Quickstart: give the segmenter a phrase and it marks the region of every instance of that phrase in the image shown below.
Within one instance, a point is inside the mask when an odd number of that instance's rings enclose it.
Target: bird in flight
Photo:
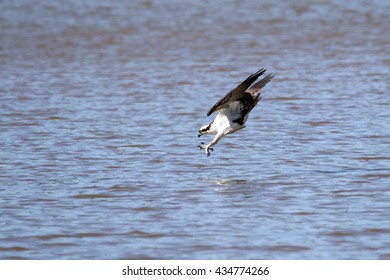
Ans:
[[[202,126],[199,130],[198,138],[199,137],[205,134],[217,134],[209,144],[202,142],[199,146],[199,148],[204,150],[208,157],[213,149],[211,147],[217,143],[224,136],[235,132],[245,127],[245,123],[251,110],[255,107],[261,98],[260,96],[261,92],[259,91],[275,76],[270,73],[256,83],[254,83],[259,77],[265,73],[266,69],[260,69],[259,71],[251,75],[235,88],[228,93],[222,98],[208,111],[207,116],[209,116],[215,112],[219,112],[210,124]]]

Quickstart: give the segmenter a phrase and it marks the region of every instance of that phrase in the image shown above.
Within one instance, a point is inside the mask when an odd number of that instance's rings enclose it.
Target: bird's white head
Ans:
[[[209,125],[203,125],[199,130],[198,137],[202,136],[203,134],[207,134],[211,133],[211,124],[207,124]]]

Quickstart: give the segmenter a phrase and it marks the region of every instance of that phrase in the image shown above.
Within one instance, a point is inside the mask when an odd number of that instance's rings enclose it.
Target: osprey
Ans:
[[[261,98],[259,90],[263,88],[274,76],[270,74],[265,77],[254,84],[258,77],[265,73],[266,69],[262,69],[251,75],[235,88],[228,93],[222,98],[208,111],[207,116],[208,116],[217,111],[219,111],[215,118],[210,124],[202,126],[199,130],[198,138],[204,134],[217,134],[209,144],[202,142],[199,146],[199,148],[205,150],[206,155],[209,156],[213,148],[210,147],[214,145],[225,135],[233,133],[245,127],[245,123],[251,110],[255,107]]]

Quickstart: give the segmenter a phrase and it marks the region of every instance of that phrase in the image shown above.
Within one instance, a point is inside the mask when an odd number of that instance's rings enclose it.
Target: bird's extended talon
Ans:
[[[198,147],[201,149],[204,149],[207,156],[207,157],[210,156],[210,152],[214,150],[212,149],[214,148],[208,147],[210,145],[207,145],[203,142],[202,141]]]
[[[210,156],[211,152],[212,150],[213,152],[213,148],[207,148],[206,147],[205,152],[208,158]]]

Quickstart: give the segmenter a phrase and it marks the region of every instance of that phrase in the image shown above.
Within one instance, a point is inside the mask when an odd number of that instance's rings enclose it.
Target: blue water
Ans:
[[[7,1],[1,3],[0,22],[1,36],[0,53],[0,259],[390,259],[390,148],[389,44],[388,29],[389,3],[385,1],[324,2],[260,1],[199,2],[190,4],[182,1],[138,1],[107,3],[96,1],[44,1],[30,0],[22,2]],[[200,141],[211,141],[211,137],[197,138],[198,128],[212,120],[205,115],[215,102],[249,75],[263,67],[277,76],[264,88],[261,101],[251,114],[245,129],[221,139],[209,158],[197,147]]]

